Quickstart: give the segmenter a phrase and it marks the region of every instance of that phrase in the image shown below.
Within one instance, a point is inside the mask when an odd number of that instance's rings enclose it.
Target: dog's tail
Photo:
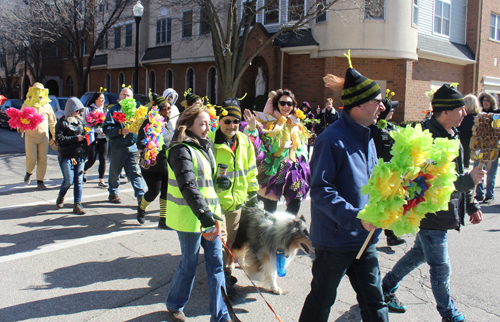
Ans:
[[[223,286],[221,286],[221,291],[223,299],[227,307],[229,315],[230,315],[231,319],[232,322],[241,322],[241,320],[239,320],[234,311],[231,303],[227,295]]]

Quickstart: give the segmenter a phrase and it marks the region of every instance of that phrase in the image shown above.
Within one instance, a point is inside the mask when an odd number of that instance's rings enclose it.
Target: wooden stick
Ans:
[[[470,201],[471,205],[474,201],[475,195],[477,187],[477,185],[475,185],[473,190],[472,193]],[[480,161],[477,168],[482,170],[482,169],[484,165],[482,161]]]
[[[370,232],[361,248],[356,257],[356,259],[360,259],[360,258],[362,255],[367,246],[373,235],[376,229],[377,228],[373,228]]]

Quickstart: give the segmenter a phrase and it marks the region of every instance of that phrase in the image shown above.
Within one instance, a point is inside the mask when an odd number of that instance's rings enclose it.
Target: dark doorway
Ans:
[[[53,80],[46,81],[45,88],[49,89],[49,95],[51,95],[60,96],[59,91],[59,86],[57,81]]]

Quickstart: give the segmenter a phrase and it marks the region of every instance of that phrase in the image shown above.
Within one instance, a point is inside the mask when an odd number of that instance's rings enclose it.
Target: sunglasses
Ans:
[[[279,101],[279,105],[284,106],[288,105],[289,106],[293,106],[293,102],[291,101]]]
[[[236,119],[237,120],[225,120],[222,122],[226,125],[230,125],[232,123],[236,125],[240,123],[240,120]]]

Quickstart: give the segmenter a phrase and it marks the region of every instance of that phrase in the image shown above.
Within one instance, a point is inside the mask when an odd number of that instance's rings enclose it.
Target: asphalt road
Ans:
[[[89,171],[89,181],[84,185],[83,205],[88,212],[84,215],[72,214],[72,188],[67,194],[65,208],[57,209],[55,202],[62,179],[55,151],[50,151],[46,183],[49,188],[45,191],[37,191],[35,179],[29,187],[22,183],[25,171],[24,143],[19,134],[1,127],[0,132],[0,286],[0,321],[167,321],[164,303],[172,277],[180,258],[179,244],[175,232],[156,229],[159,203],[151,204],[146,223],[141,227],[135,219],[135,203],[131,186],[123,179],[120,194],[124,202],[118,206],[107,202],[108,191],[97,187],[97,165]],[[480,225],[465,225],[460,233],[455,231],[449,233],[449,249],[453,270],[451,290],[458,307],[470,321],[500,321],[500,288],[499,267],[500,225],[499,206],[493,205],[482,208],[486,217]],[[284,322],[297,321],[304,300],[310,289],[312,255],[300,254],[290,266],[286,276],[278,279],[279,286],[288,293],[280,296],[264,291],[263,294]],[[390,321],[442,321],[436,310],[430,285],[428,266],[423,265],[402,281],[398,296],[409,308],[405,314],[390,314]],[[240,319],[245,322],[264,322],[277,320],[240,269],[234,273],[238,277],[237,292],[233,304]],[[203,257],[201,255],[193,292],[185,311],[189,321],[209,321],[206,276]],[[337,301],[332,309],[329,321],[361,321],[355,296],[346,277],[339,288]],[[384,275],[414,242],[414,236],[403,236],[408,241],[406,245],[388,248],[383,238],[378,245],[381,270]],[[310,219],[310,203],[306,199],[300,212]]]

